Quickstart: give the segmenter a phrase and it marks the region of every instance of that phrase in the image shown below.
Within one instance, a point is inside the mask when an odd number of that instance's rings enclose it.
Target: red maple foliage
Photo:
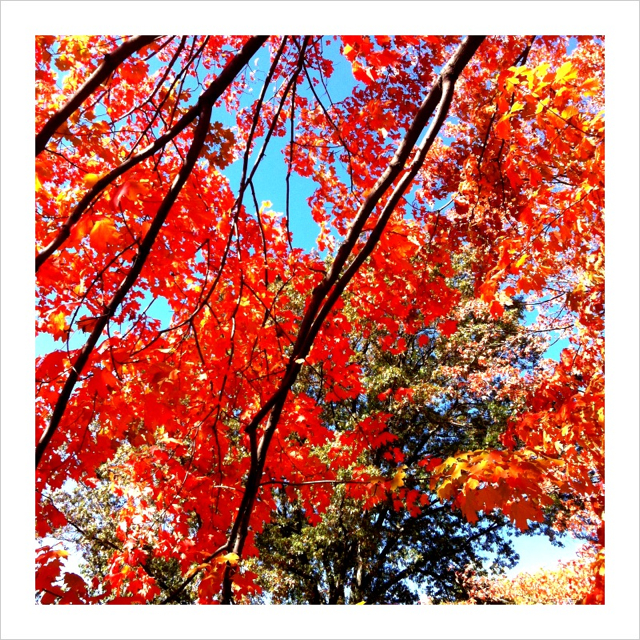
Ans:
[[[387,479],[371,478],[359,464],[360,453],[392,442],[385,412],[371,415],[339,434],[321,419],[319,403],[296,384],[302,370],[320,371],[331,401],[367,394],[347,336],[372,323],[386,332],[381,347],[397,355],[407,348],[401,332],[414,335],[427,328],[452,337],[462,314],[452,257],[463,248],[472,256],[473,302],[498,318],[519,299],[540,311],[534,331],[567,330],[570,342],[560,357],[526,382],[526,407],[510,424],[499,448],[459,452],[445,460],[425,459],[431,489],[474,523],[478,512],[502,511],[523,531],[562,495],[568,509],[556,527],[581,532],[590,527],[601,549],[604,544],[604,198],[603,39],[547,37],[396,37],[42,36],[36,38],[36,220],[37,334],[54,337],[57,348],[37,358],[36,443],[37,536],[43,538],[67,522],[49,496],[69,481],[91,487],[106,481],[119,505],[117,534],[106,579],[92,585],[62,569],[59,553],[46,546],[39,550],[36,587],[43,603],[171,602],[195,580],[201,603],[241,601],[257,587],[242,561],[256,554],[255,537],[269,520],[276,486],[297,485],[312,519],[322,513],[341,470],[351,469],[351,492],[366,505],[401,488],[406,466]],[[292,186],[296,175],[312,190],[306,202],[320,230],[315,251],[293,247],[290,226],[303,202]],[[257,180],[266,170],[268,182],[282,181],[283,212],[258,198]],[[604,602],[603,555],[596,551],[586,602]],[[159,585],[153,560],[176,561],[182,581],[171,590]],[[347,60],[354,78],[348,96],[331,100],[332,78]],[[502,372],[515,392],[523,394],[526,380],[515,370]],[[171,322],[163,324],[153,311],[160,299],[170,308]],[[346,297],[361,316],[356,323],[343,312]],[[396,392],[396,400],[416,402],[411,387]],[[410,510],[421,497],[414,494],[399,505]]]

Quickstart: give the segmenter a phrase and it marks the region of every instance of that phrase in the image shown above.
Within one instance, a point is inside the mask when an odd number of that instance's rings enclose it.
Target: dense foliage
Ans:
[[[459,578],[481,568],[483,553],[498,552],[498,565],[511,565],[510,531],[569,531],[592,542],[584,602],[604,602],[604,40],[597,37],[416,37],[42,36],[36,38],[36,260],[39,354],[36,365],[37,598],[42,603],[414,602],[421,588],[437,601],[468,600],[485,588]],[[86,560],[83,576],[63,571],[64,552],[54,541],[74,540]],[[295,240],[306,210],[319,230],[313,249]],[[543,358],[548,335],[568,338],[558,362]]]
[[[467,570],[461,580],[470,592],[470,597],[466,604],[604,604],[603,593],[604,559],[600,557],[589,546],[579,550],[577,559],[568,562],[560,563],[556,569],[541,570],[533,574],[525,573],[518,574],[513,580],[503,577],[491,579],[474,575]]]

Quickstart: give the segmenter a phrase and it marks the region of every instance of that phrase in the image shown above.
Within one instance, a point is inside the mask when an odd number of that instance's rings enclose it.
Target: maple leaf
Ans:
[[[427,472],[430,472],[437,468],[442,464],[443,460],[440,458],[427,458],[420,461],[417,465],[424,467]]]
[[[363,67],[357,60],[352,63],[352,69],[353,75],[356,80],[368,85],[375,81],[374,73],[371,68],[367,67]]]
[[[227,563],[233,566],[238,565],[239,558],[238,554],[232,552],[222,555],[217,558],[217,561],[221,563]]]
[[[508,118],[500,120],[495,126],[495,132],[498,137],[505,140],[509,139],[511,132],[511,125]]]
[[[504,313],[504,308],[501,303],[494,299],[490,306],[490,313],[492,317],[497,318],[501,317]]]
[[[112,221],[108,219],[103,219],[95,222],[90,232],[90,241],[93,248],[100,253],[105,252],[111,243],[117,243],[120,237],[120,233],[117,229]]]
[[[529,528],[528,520],[538,520],[538,514],[536,509],[530,502],[524,501],[516,501],[509,508],[509,514],[518,528],[523,532]]]
[[[577,72],[573,70],[573,67],[571,61],[566,61],[563,65],[559,67],[555,74],[555,83],[564,83],[571,79],[577,78]]]
[[[123,201],[126,200],[130,202],[134,202],[138,196],[148,193],[149,188],[148,181],[136,180],[126,180],[120,187],[116,189],[112,197],[112,204],[114,211],[118,211],[124,203]]]
[[[64,311],[60,311],[50,314],[47,325],[48,330],[55,339],[65,339],[69,328],[66,318],[66,315]]]
[[[99,315],[98,317],[84,317],[77,321],[77,325],[79,329],[86,333],[90,333],[101,319]]]
[[[97,183],[100,178],[100,176],[94,173],[88,173],[84,176],[83,180],[86,186],[91,187]]]
[[[449,337],[454,334],[457,330],[458,324],[455,320],[447,320],[439,325],[440,332],[445,336]]]
[[[391,481],[389,486],[392,491],[396,491],[400,487],[404,486],[404,479],[406,476],[406,472],[407,466],[403,464],[394,475]]]

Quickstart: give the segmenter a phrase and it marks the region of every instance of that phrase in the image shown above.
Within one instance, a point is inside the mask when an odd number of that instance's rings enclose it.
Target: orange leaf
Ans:
[[[55,339],[65,339],[69,328],[64,311],[53,312],[49,317],[47,325],[48,331],[52,334]]]
[[[110,243],[115,243],[119,239],[120,234],[111,220],[107,219],[102,219],[95,223],[90,233],[90,241],[93,248],[100,253],[105,251]]]
[[[89,173],[84,176],[83,180],[86,186],[91,187],[97,183],[100,178],[100,176],[94,173]]]
[[[217,562],[222,563],[228,562],[231,566],[235,566],[238,564],[239,558],[238,554],[231,552],[216,558]]]
[[[406,477],[405,469],[407,468],[406,465],[402,465],[398,471],[396,472],[391,481],[390,486],[391,490],[395,490],[394,491],[400,487],[404,486],[404,477]]]
[[[97,317],[85,317],[81,319],[77,322],[77,327],[86,333],[90,333],[95,327],[101,317],[99,316]]]
[[[495,127],[496,137],[503,139],[509,139],[511,132],[511,127],[510,123],[508,119],[505,119],[498,122]]]

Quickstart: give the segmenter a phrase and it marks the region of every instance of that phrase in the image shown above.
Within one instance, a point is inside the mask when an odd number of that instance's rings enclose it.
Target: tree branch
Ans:
[[[39,463],[66,410],[70,396],[102,332],[137,279],[149,255],[155,241],[166,219],[182,188],[193,169],[203,146],[208,130],[213,105],[267,37],[253,37],[229,63],[199,100],[199,119],[185,163],[180,170],[167,194],[162,202],[133,262],[131,269],[122,282],[92,331],[86,343],[73,365],[53,411],[49,424],[43,433],[36,447],[36,468]]]
[[[348,235],[338,251],[331,268],[321,284],[316,287],[301,323],[297,339],[284,376],[278,389],[257,413],[245,429],[250,434],[254,434],[263,418],[269,415],[258,450],[257,463],[251,465],[245,486],[245,492],[236,516],[229,539],[229,547],[240,557],[246,539],[250,517],[260,484],[270,442],[275,432],[289,390],[296,380],[302,366],[301,361],[306,355],[330,309],[362,263],[374,248],[393,210],[419,169],[445,118],[451,101],[456,80],[484,39],[476,36],[465,39],[443,70],[419,109],[410,127],[389,165],[367,196],[355,217]],[[437,116],[420,146],[418,156],[412,165],[409,172],[398,184],[393,192],[365,246],[341,278],[340,275],[369,217],[404,168],[420,135],[437,108],[439,108]],[[223,579],[222,602],[229,605],[232,598],[232,577],[235,569],[227,565]]]
[[[76,206],[59,231],[57,235],[36,257],[36,273],[46,261],[65,241],[69,236],[74,225],[79,221],[82,214],[101,193],[121,175],[151,156],[173,139],[195,120],[200,113],[203,105],[208,103],[212,104],[231,83],[240,71],[263,44],[267,40],[267,36],[253,36],[244,46],[239,54],[235,56],[216,79],[200,97],[197,103],[166,133],[160,136],[152,143],[103,176],[87,192]]]
[[[155,41],[158,36],[135,36],[122,44],[115,50],[105,55],[102,63],[78,90],[45,124],[41,130],[36,136],[36,157],[42,152],[55,132],[81,105],[117,68],[126,59],[147,45]]]

